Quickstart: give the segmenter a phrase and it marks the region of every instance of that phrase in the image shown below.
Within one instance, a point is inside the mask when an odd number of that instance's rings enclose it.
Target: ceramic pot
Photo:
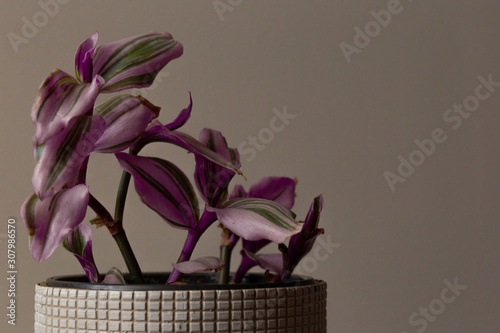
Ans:
[[[66,276],[51,278],[44,282],[36,285],[35,304],[35,332],[76,332],[217,332],[326,333],[326,282],[295,275],[288,282],[266,283],[262,274],[250,274],[242,284],[216,285],[214,275],[202,274],[189,274],[182,279],[189,284],[183,285],[164,285],[169,273],[150,273],[144,275],[148,284],[140,285],[103,285],[86,283],[86,276]]]

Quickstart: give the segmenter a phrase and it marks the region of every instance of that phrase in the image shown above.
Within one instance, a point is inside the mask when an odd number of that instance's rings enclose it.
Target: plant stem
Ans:
[[[133,284],[145,284],[145,282],[139,265],[129,243],[125,231],[123,228],[119,232],[113,235],[113,239],[114,238],[121,252],[130,274],[131,279]]]
[[[221,284],[226,284],[229,282],[230,262],[231,255],[233,247],[230,245],[221,245],[220,248],[220,256],[221,260],[225,263],[225,265],[218,273],[218,283]]]
[[[123,171],[117,193],[116,201],[115,206],[115,220],[123,221],[123,217],[125,206],[126,199],[131,178],[131,174],[127,172]]]
[[[108,210],[91,194],[90,193],[89,203],[89,207],[94,210],[94,211],[100,219],[102,223],[107,224],[115,222]]]
[[[193,230],[189,230],[183,249],[178,259],[177,263],[179,263],[190,260],[192,254],[197,243],[199,239],[198,234]],[[175,269],[171,273],[167,281],[167,284],[178,282],[182,275],[182,273]]]
[[[140,267],[128,241],[121,220],[114,220],[108,210],[92,195],[90,195],[89,205],[96,213],[100,219],[102,224],[106,226],[113,237],[118,246],[129,271],[133,283],[144,283],[144,281]]]

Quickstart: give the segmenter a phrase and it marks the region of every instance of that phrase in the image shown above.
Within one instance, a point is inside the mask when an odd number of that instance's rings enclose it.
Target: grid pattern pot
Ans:
[[[92,332],[256,332],[283,333],[326,333],[326,282],[311,279],[298,282],[283,284],[203,285],[159,286],[159,290],[153,290],[151,285],[111,286],[90,285],[93,289],[53,286],[46,282],[37,284],[35,296],[35,333]]]

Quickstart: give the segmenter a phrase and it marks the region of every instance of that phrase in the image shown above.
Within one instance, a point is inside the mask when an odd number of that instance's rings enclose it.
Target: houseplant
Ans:
[[[242,175],[238,151],[229,147],[223,135],[214,129],[202,129],[198,140],[179,130],[191,116],[192,102],[170,123],[163,124],[156,120],[161,109],[144,98],[127,94],[114,95],[102,104],[95,105],[98,95],[151,86],[158,72],[167,64],[182,55],[183,47],[168,34],[152,32],[97,46],[97,32],[81,44],[75,54],[75,77],[60,70],[53,71],[40,86],[31,114],[36,130],[33,141],[36,164],[32,180],[34,191],[21,206],[21,215],[29,231],[31,254],[36,261],[44,261],[61,244],[75,256],[85,271],[85,276],[52,278],[37,286],[35,330],[41,332],[52,329],[91,331],[280,332],[326,332],[326,286],[324,282],[292,275],[295,266],[310,251],[317,236],[324,232],[318,226],[323,200],[321,196],[315,198],[305,219],[299,222],[291,209],[294,203],[296,180],[285,177],[267,177],[250,187],[248,193],[240,184],[229,192],[229,183],[236,174]],[[169,274],[143,274],[126,236],[123,215],[129,184],[132,179],[140,200],[170,225],[187,231],[187,238],[178,260]],[[122,169],[122,178],[118,187],[114,216],[102,204],[86,183],[86,172],[90,156],[96,153],[108,154],[115,157]],[[113,267],[107,274],[100,274],[92,253],[92,227],[82,223],[88,206],[98,215],[89,224],[107,229],[120,249],[129,273],[123,274]],[[204,205],[200,205],[191,181],[176,165],[162,158],[138,155],[143,147],[154,142],[172,143],[195,155],[194,182]],[[205,231],[216,222],[222,227],[220,257],[210,256],[192,260],[193,250]],[[241,263],[234,274],[230,274],[229,264],[232,251],[241,238]],[[276,254],[258,254],[263,247],[278,243]],[[254,266],[263,267],[265,275],[246,274]],[[217,271],[217,275],[198,275],[198,271]]]

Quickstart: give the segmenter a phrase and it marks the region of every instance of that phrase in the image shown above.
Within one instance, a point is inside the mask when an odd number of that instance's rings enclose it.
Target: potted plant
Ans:
[[[266,177],[246,190],[240,184],[229,191],[230,182],[235,175],[242,175],[238,150],[229,147],[223,135],[214,129],[202,129],[198,140],[179,130],[191,118],[192,102],[170,123],[163,124],[156,120],[161,108],[140,96],[115,94],[102,104],[95,105],[98,95],[151,86],[158,72],[167,64],[182,55],[183,47],[167,33],[152,32],[97,46],[97,32],[81,44],[75,54],[75,77],[60,70],[53,71],[41,84],[31,114],[36,130],[33,141],[35,165],[32,181],[34,189],[21,207],[21,214],[30,234],[30,250],[34,260],[43,261],[61,244],[76,257],[86,275],[49,278],[36,286],[35,305],[35,332],[326,332],[326,282],[291,274],[299,261],[311,250],[316,237],[324,232],[318,226],[323,200],[321,196],[315,198],[306,217],[299,221],[291,210],[295,199],[295,180],[287,177]],[[141,201],[171,226],[186,230],[187,237],[178,260],[170,273],[143,273],[125,234],[124,208],[131,179]],[[114,215],[102,204],[86,183],[86,172],[90,156],[97,153],[108,154],[117,160],[123,172],[117,193]],[[101,275],[92,254],[92,227],[83,224],[88,206],[98,215],[89,224],[107,229],[119,247],[128,270],[125,275],[115,268]],[[164,142],[182,147],[195,156],[194,186],[184,172],[171,162],[161,158],[140,155],[141,149],[152,142]],[[219,255],[192,259],[193,250],[205,231],[215,223],[223,229]],[[241,265],[231,274],[229,265],[232,251],[241,239]],[[268,244],[277,244],[276,254],[258,254]],[[254,266],[263,267],[265,274],[247,273]]]

